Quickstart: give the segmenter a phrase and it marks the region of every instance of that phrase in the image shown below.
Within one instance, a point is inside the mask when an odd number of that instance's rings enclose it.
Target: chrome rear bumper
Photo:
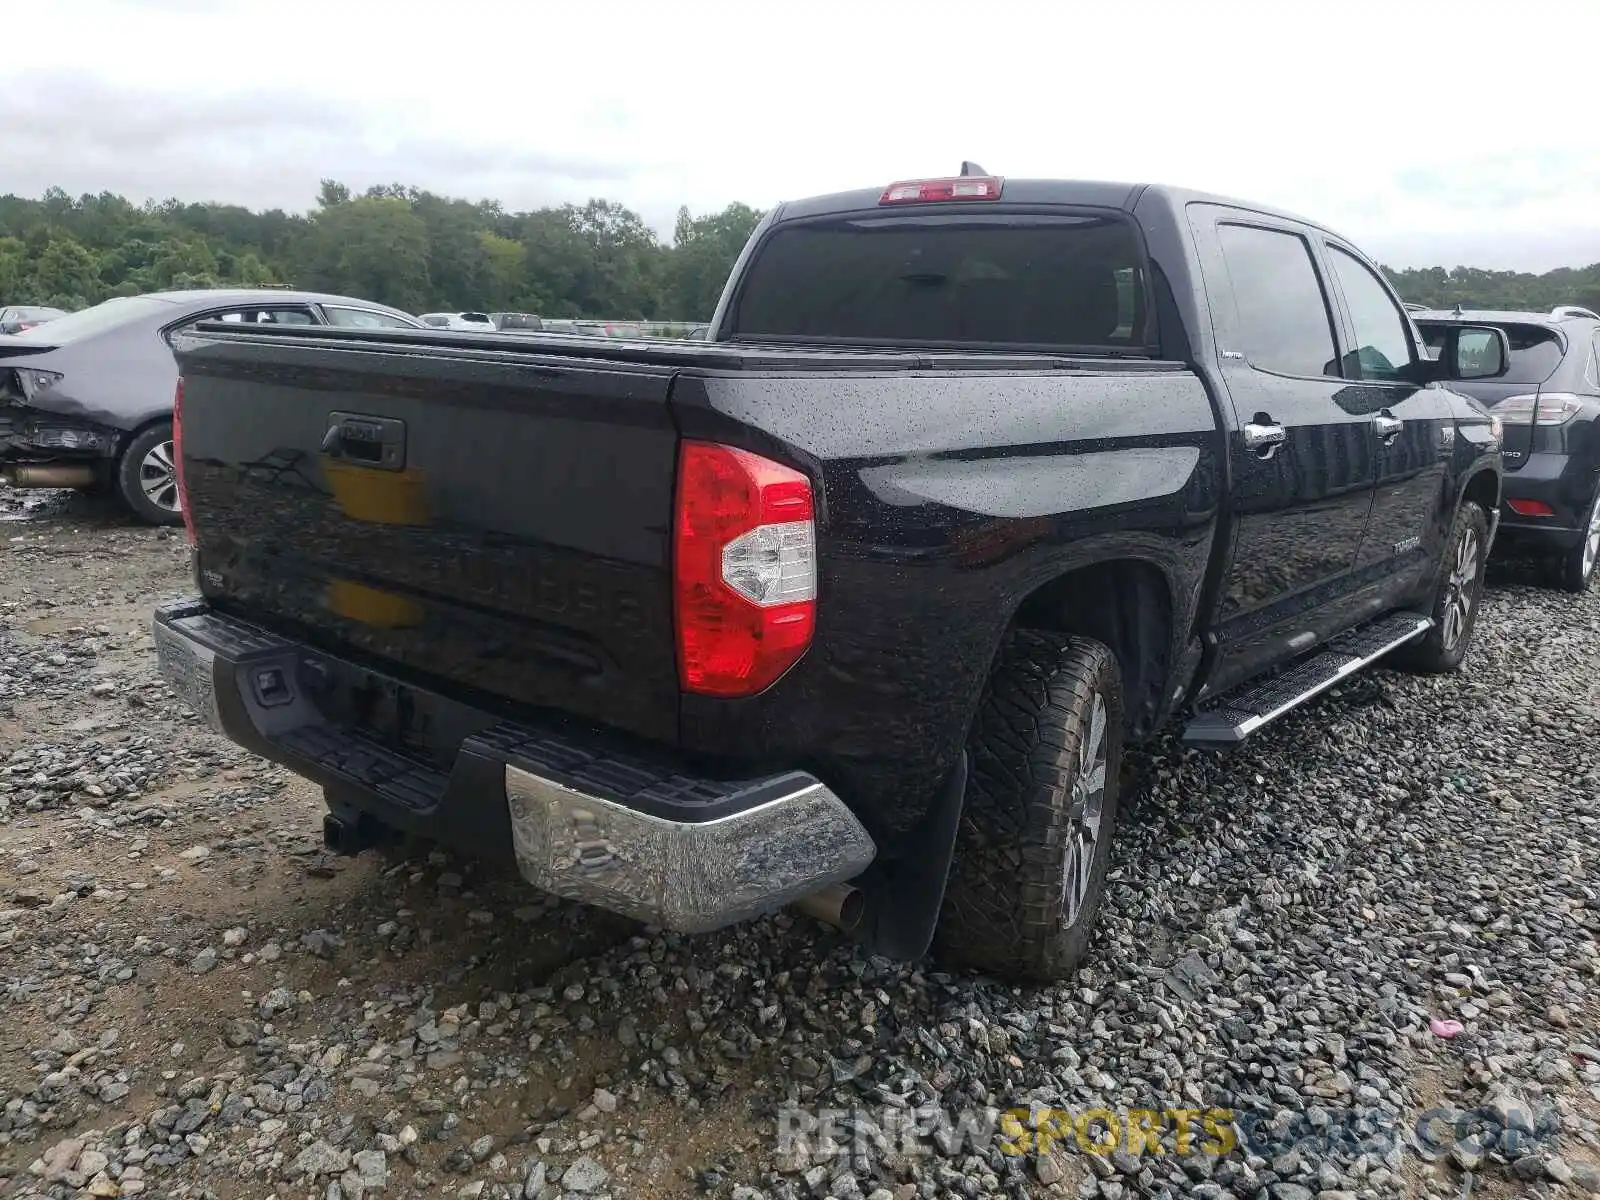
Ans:
[[[544,890],[675,930],[698,933],[761,914],[859,874],[873,861],[873,841],[839,797],[812,777],[797,773],[787,789],[753,806],[701,823],[666,820],[600,797],[578,792],[514,766],[506,767],[505,780],[516,860],[525,880]]]
[[[658,753],[626,748],[601,733],[592,739],[497,719],[437,693],[384,679],[407,693],[411,711],[433,714],[435,728],[478,728],[459,743],[416,758],[366,729],[343,726],[329,714],[347,710],[337,701],[344,683],[371,682],[375,673],[211,609],[201,601],[158,608],[152,625],[160,672],[179,697],[223,736],[324,786],[332,802],[378,822],[471,853],[511,858],[526,881],[548,892],[680,932],[703,932],[759,915],[861,874],[876,856],[874,841],[843,801],[816,777],[797,771],[733,780],[703,779]]]

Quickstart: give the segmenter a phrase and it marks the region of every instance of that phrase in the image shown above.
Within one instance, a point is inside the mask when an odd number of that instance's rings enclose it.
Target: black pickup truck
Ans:
[[[784,204],[763,220],[736,265],[704,342],[204,325],[179,341],[178,455],[199,596],[160,608],[153,627],[164,677],[219,731],[324,787],[328,846],[352,853],[399,832],[514,863],[531,885],[672,929],[698,932],[796,903],[894,957],[923,955],[1018,978],[1061,978],[1082,955],[1107,874],[1123,747],[1181,718],[1189,743],[1222,748],[1372,662],[1449,672],[1467,653],[1501,492],[1499,426],[1448,381],[1504,371],[1505,334],[1464,326],[1441,361],[1422,354],[1413,320],[1370,261],[1332,232],[1276,211],[1162,187],[1002,179],[972,173]]]

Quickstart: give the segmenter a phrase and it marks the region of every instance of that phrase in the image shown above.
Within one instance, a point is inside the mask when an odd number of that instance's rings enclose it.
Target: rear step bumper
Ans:
[[[444,696],[407,685],[215,611],[200,601],[163,605],[154,614],[153,631],[161,675],[183,700],[223,736],[322,785],[357,815],[468,852],[513,859],[526,881],[548,892],[680,932],[704,932],[770,911],[861,874],[876,856],[874,842],[843,801],[816,777],[796,771],[736,780],[704,779],[651,752],[616,744],[610,738],[509,722]],[[440,732],[426,749],[337,720],[354,694],[405,697],[396,711],[425,714],[423,726]]]

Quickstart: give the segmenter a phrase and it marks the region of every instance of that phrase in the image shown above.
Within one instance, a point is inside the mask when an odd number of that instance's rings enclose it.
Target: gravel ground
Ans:
[[[1517,569],[1496,571],[1466,672],[1443,680],[1379,674],[1357,681],[1223,760],[1163,744],[1137,756],[1107,911],[1088,964],[1068,987],[1030,991],[862,957],[824,929],[788,914],[705,938],[672,938],[539,897],[510,879],[436,852],[332,861],[319,850],[320,801],[309,787],[202,731],[157,679],[146,626],[150,606],[187,583],[182,536],[138,528],[84,499],[0,495],[0,1196],[355,1197],[908,1197],[1240,1195],[1282,1200],[1600,1192],[1600,945],[1600,758],[1593,753],[1600,706],[1600,595],[1576,599],[1530,587]],[[1211,1127],[1180,1144],[1170,1118],[1159,1153],[1094,1153],[1094,1124],[1059,1141],[986,1135],[999,1109],[1086,1110],[1202,1110]],[[780,1140],[822,1110],[856,1110],[830,1137]],[[897,1136],[894,1115],[921,1112],[933,1133]],[[928,1111],[966,1116],[970,1137],[926,1118]],[[1429,1029],[1446,1018],[1463,1026],[1452,1038]]]

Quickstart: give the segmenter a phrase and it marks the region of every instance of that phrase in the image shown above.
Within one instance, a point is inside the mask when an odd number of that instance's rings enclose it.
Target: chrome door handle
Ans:
[[[1244,444],[1247,449],[1259,452],[1263,451],[1270,452],[1287,441],[1287,432],[1283,426],[1276,424],[1260,424],[1253,422],[1244,425],[1242,431]]]
[[[1403,420],[1381,413],[1373,418],[1373,427],[1379,437],[1385,441],[1391,440],[1400,433],[1403,426]]]

